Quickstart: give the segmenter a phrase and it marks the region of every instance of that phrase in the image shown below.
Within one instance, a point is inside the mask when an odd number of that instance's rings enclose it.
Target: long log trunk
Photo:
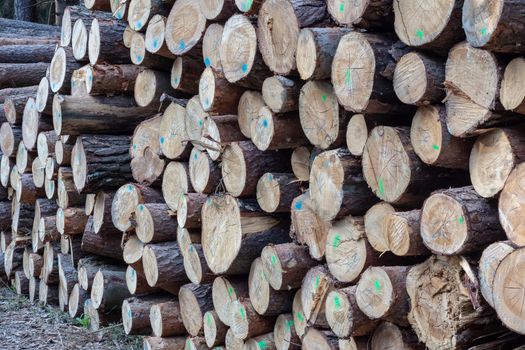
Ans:
[[[149,285],[162,288],[174,294],[178,293],[179,289],[187,280],[184,270],[183,263],[183,257],[176,242],[171,241],[162,243],[148,244],[144,249],[142,260],[145,276]]]
[[[153,334],[158,337],[166,338],[172,336],[179,336],[187,334],[184,326],[180,312],[180,305],[178,301],[171,301],[167,302],[162,302],[152,306],[150,310],[150,321]]]
[[[41,79],[46,73],[48,67],[48,63],[41,62],[37,63],[31,62],[33,63],[4,63],[0,64],[0,88],[32,86],[38,85]]]

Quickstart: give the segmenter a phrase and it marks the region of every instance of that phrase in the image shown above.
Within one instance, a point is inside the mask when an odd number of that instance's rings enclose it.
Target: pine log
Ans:
[[[202,41],[202,51],[205,67],[210,67],[221,72],[222,68],[222,64],[219,52],[224,28],[222,24],[218,23],[211,23],[207,28],[204,34]]]
[[[368,188],[363,177],[363,171],[360,160],[350,155],[347,149],[341,148],[335,150],[323,152],[316,156],[311,166],[310,181],[310,196],[314,209],[322,219],[329,221],[337,217],[345,216],[350,214],[355,215],[364,215],[364,210],[375,204],[378,200]]]
[[[296,57],[296,65],[301,79],[306,80],[312,79],[319,80],[329,79],[331,76],[332,62],[339,42],[342,36],[352,31],[348,28],[336,28],[304,28],[300,31],[298,39]],[[328,1],[328,8],[330,12],[330,4],[334,1]]]
[[[164,16],[159,14],[155,14],[150,20],[147,27],[145,35],[145,47],[147,52],[153,53],[166,58],[174,59],[177,57],[172,54],[169,50],[165,41],[165,27],[167,18]]]
[[[249,299],[245,299],[243,300],[237,300],[232,302],[230,312],[232,321],[230,325],[234,336],[240,339],[244,340],[272,331],[275,323],[275,317],[266,316],[262,316],[257,313],[253,307]]]
[[[522,86],[522,84],[525,78],[525,58],[515,58],[509,62],[505,69],[499,93],[500,102],[505,110],[510,110],[516,113],[525,114],[525,91]]]
[[[251,130],[252,120],[256,118],[258,114],[261,107],[265,106],[265,104],[261,93],[257,91],[252,91],[248,90],[244,92],[239,101],[237,115],[238,113],[238,120],[240,129],[244,136],[251,139]]]
[[[158,137],[162,154],[169,159],[176,160],[186,159],[191,147],[190,143],[186,140],[190,139],[187,134],[185,122],[186,114],[185,108],[183,105],[175,103],[170,103],[164,112],[162,116],[159,128]]]
[[[61,141],[63,140],[58,140],[56,144],[55,145],[55,159],[59,165],[68,166],[70,166],[71,162],[71,152],[74,145]]]
[[[488,305],[484,303],[479,293],[478,282],[471,267],[463,257],[454,256],[450,257],[432,256],[426,261],[411,268],[407,276],[406,288],[410,301],[410,311],[408,315],[408,320],[419,339],[430,349],[454,348],[463,346],[481,335],[486,334],[488,326],[496,334],[500,327],[496,322],[494,312]]]
[[[102,268],[97,271],[93,280],[91,291],[91,300],[94,308],[106,311],[120,308],[124,299],[128,298],[130,295],[125,282],[125,268],[122,266],[117,266],[115,265],[110,268],[102,269]]]
[[[390,321],[399,325],[408,326],[407,316],[409,309],[409,300],[406,291],[406,277],[410,268],[406,266],[392,266],[388,267],[370,267],[364,271],[357,285],[356,294],[356,299],[357,305],[363,314],[373,320],[381,319]]]
[[[54,306],[58,305],[59,291],[57,284],[47,284],[40,280],[38,295],[40,304],[45,306],[46,305],[50,305]]]
[[[460,43],[453,47],[448,54],[446,69],[445,85],[447,97],[446,101],[447,117],[447,126],[450,133],[458,137],[464,137],[483,132],[483,128],[489,127],[500,122],[504,117],[492,112],[496,105],[501,77],[501,70],[495,56],[488,51],[471,47],[466,43]]]
[[[145,38],[143,34],[134,31],[131,35],[129,46],[129,50],[131,62],[136,65],[140,65],[149,68],[154,69],[161,70],[165,72],[169,72],[172,61],[164,57],[153,54],[146,51],[146,45]]]
[[[315,210],[308,191],[293,200],[291,208],[291,219],[292,223],[291,232],[291,236],[300,244],[306,244],[309,248],[309,253],[314,259],[321,260],[325,254],[326,237],[331,223],[322,219]]]
[[[182,321],[180,310],[180,305],[178,301],[167,301],[165,302],[157,303],[150,308],[150,321],[153,334],[158,337],[166,338],[172,336],[180,336],[186,334],[186,330]]]
[[[348,115],[340,109],[334,90],[331,84],[321,81],[309,81],[302,87],[299,99],[299,114],[302,128],[306,136],[311,144],[321,149],[335,148],[343,144],[345,139],[345,129],[348,119]]]
[[[134,334],[142,334],[147,335],[151,334],[152,330],[149,316],[151,307],[161,302],[168,300],[168,298],[162,295],[154,295],[139,297],[133,297],[126,299],[122,302],[122,317],[124,330],[127,335]]]
[[[28,266],[29,278],[32,277],[39,277],[43,264],[43,260],[42,255],[35,253],[30,253],[28,259]]]
[[[287,290],[281,290],[281,291],[272,289],[265,274],[265,269],[264,264],[261,258],[257,258],[252,262],[248,279],[249,291],[249,296],[253,307],[258,314],[266,316],[277,316],[282,313],[290,312],[292,309],[292,303],[294,292]]]
[[[118,260],[122,260],[123,253],[121,245],[121,236],[116,233],[115,230],[111,232],[107,232],[100,231],[99,234],[95,233],[93,226],[93,221],[92,217],[89,217],[82,237],[81,247],[82,251]]]
[[[83,234],[89,217],[85,214],[84,208],[76,208],[72,207],[66,209],[58,208],[56,215],[56,228],[60,234],[72,235],[76,235]]]
[[[179,0],[173,6],[167,18],[166,27],[166,43],[171,52],[176,55],[182,55],[188,52],[198,44],[205,30],[206,24],[206,19],[199,6],[198,1],[186,0]],[[190,28],[186,24],[188,20],[193,24]]]
[[[269,173],[262,175],[257,184],[257,201],[262,210],[268,213],[290,212],[292,201],[302,193],[301,188],[302,187],[293,174],[283,173]]]
[[[45,192],[42,188],[37,188],[34,184],[34,182],[31,174],[24,174],[16,177],[16,182],[11,181],[11,185],[15,190],[16,199],[21,203],[26,203],[32,205],[36,202],[37,198],[44,196]],[[13,180],[13,178],[10,179]]]
[[[29,279],[25,276],[23,271],[16,271],[14,275],[14,282],[16,293],[19,295],[28,295],[29,293]]]
[[[42,163],[48,161],[48,159],[54,155],[54,147],[58,137],[54,131],[45,131],[39,133],[37,137],[37,143],[36,141],[37,150],[37,154]]]
[[[160,158],[160,152],[159,129],[161,124],[162,116],[158,114],[142,122],[137,126],[132,137],[131,142],[130,154],[132,159],[131,163],[131,167],[133,178],[139,183],[157,187],[160,185],[160,177],[164,169],[165,161]]]
[[[206,68],[201,75],[199,82],[199,98],[204,110],[212,115],[236,114],[239,100],[244,91],[244,89],[230,83],[226,79],[223,74],[210,68]]]
[[[245,141],[246,139],[240,130],[238,123],[238,117],[235,115],[223,115],[219,116],[207,116],[204,121],[200,140],[213,161],[216,160],[220,157],[224,146],[232,142]]]
[[[325,265],[318,265],[308,271],[303,280],[299,298],[301,302],[294,300],[294,310],[298,310],[302,313],[297,317],[305,326],[310,325],[314,325],[324,329],[329,327],[326,317],[325,308],[326,298],[330,291],[339,287],[339,283],[331,276],[329,271]]]
[[[378,0],[354,3],[347,1],[342,1],[330,0],[326,2],[328,11],[334,20],[341,25],[348,26],[360,27],[358,28],[385,30],[387,28],[391,28],[394,21],[393,11],[392,7],[393,5],[390,1]]]
[[[286,220],[281,220],[263,215],[249,203],[240,202],[230,195],[209,197],[202,209],[202,247],[209,267],[214,273],[239,274],[248,272],[249,265],[261,252],[265,245],[271,242],[277,244],[289,241],[286,224]],[[250,207],[256,211],[250,211]]]
[[[67,167],[60,167],[58,172],[57,181],[57,202],[60,207],[64,209],[71,207],[79,207],[86,203],[86,195],[77,192],[74,184],[73,175],[71,168]]]
[[[206,18],[206,19],[216,21],[222,21],[226,20],[235,13],[237,9],[235,4],[233,0],[221,0],[217,1],[209,0],[198,0],[201,11]]]
[[[40,278],[44,284],[56,285],[57,291],[57,298],[58,296],[58,288],[59,276],[57,262],[58,258],[57,257],[60,251],[60,247],[58,242],[45,242],[43,257],[44,263],[41,273]]]
[[[401,41],[408,45],[416,47],[420,49],[432,51],[445,55],[452,46],[466,37],[462,29],[461,16],[463,1],[457,0],[447,0],[442,3],[433,3],[423,8],[409,1],[402,1],[398,2],[393,6],[395,18],[394,27],[397,35]]]
[[[72,29],[71,38],[71,44],[73,57],[78,61],[84,62],[88,60],[87,54],[88,50],[88,31],[90,27],[91,22],[88,20],[84,21],[84,20],[80,18],[75,21]]]
[[[133,228],[130,219],[136,209],[137,205],[141,203],[161,203],[164,201],[161,193],[154,189],[144,186],[129,183],[120,187],[114,195],[111,210],[111,215],[114,227],[123,232],[126,232]]]
[[[469,44],[475,47],[480,47],[494,52],[509,53],[521,53],[525,52],[522,46],[525,44],[522,39],[525,32],[523,26],[523,19],[519,14],[525,9],[525,3],[522,1],[509,1],[501,0],[488,4],[479,3],[475,1],[465,0],[463,8],[463,26]]]
[[[363,173],[364,177],[372,191],[382,200],[401,205],[418,205],[431,190],[455,184],[460,185],[465,183],[462,175],[451,171],[443,172],[432,170],[424,165],[414,151],[409,139],[409,129],[404,127],[388,127],[378,126],[372,130],[366,144],[362,159]]]
[[[186,194],[183,194],[178,206],[177,211],[177,222],[180,227],[191,229],[196,229],[201,227],[201,211],[204,204],[207,199],[207,195],[198,193],[190,193]]]
[[[37,140],[38,134],[43,131],[48,131],[53,129],[50,118],[39,113],[36,108],[35,100],[31,97],[27,101],[24,108],[22,119],[22,137],[24,144],[28,150],[33,150],[36,144]]]
[[[197,94],[199,91],[199,80],[204,68],[195,60],[189,57],[179,56],[173,63],[171,67],[170,83],[172,88],[183,93],[192,94]]]
[[[525,164],[520,164],[511,172],[499,197],[498,211],[499,215],[499,220],[509,240],[522,247],[525,243],[525,231],[522,225],[522,215],[523,205],[522,199],[525,194],[523,189],[520,185],[525,177]]]
[[[300,118],[296,112],[292,112],[288,114],[280,115],[274,114],[268,107],[264,106],[259,111],[258,115],[252,121],[250,134],[252,141],[260,151],[294,148],[308,144],[308,140],[301,126]]]
[[[216,311],[210,310],[212,311],[207,311],[204,315],[204,322],[203,324],[205,340],[206,340],[206,345],[211,348],[224,343],[226,334],[229,328],[225,324],[221,322],[217,315]]]
[[[403,328],[393,323],[385,321],[378,325],[370,339],[370,350],[380,350],[391,346],[397,349],[403,349],[424,350],[424,345],[419,340],[412,330],[407,328]]]
[[[0,62],[5,63],[23,63],[46,62],[50,63],[54,54],[55,44],[38,44],[36,45],[2,45],[0,48]]]
[[[82,67],[80,63],[76,61],[70,48],[66,47],[59,47],[55,52],[54,56],[49,66],[49,71],[48,78],[51,90],[53,93],[60,92],[66,93],[70,91],[71,85],[71,78],[74,71]],[[39,75],[40,77],[44,75],[45,71]]]
[[[277,317],[273,331],[275,347],[278,350],[299,350],[301,341],[295,329],[294,325],[293,316],[290,312],[286,314],[282,314]]]
[[[247,15],[257,15],[263,2],[265,1],[261,0],[252,0],[254,1],[246,0],[235,0],[235,3],[238,9],[242,12]]]
[[[319,263],[310,257],[307,247],[297,245],[294,243],[285,243],[283,244],[269,245],[264,248],[261,253],[261,257],[264,268],[264,273],[271,287],[275,290],[292,290],[300,287],[303,277],[309,269],[317,265]]]
[[[198,284],[202,284],[209,283],[213,282],[216,276],[211,270],[208,265],[206,261],[204,253],[201,244],[193,243],[188,246],[188,248],[186,252],[183,251],[184,255],[184,266],[185,272],[189,280],[193,283]]]
[[[166,166],[162,180],[162,192],[164,200],[168,206],[172,211],[176,212],[183,195],[193,191],[189,177],[188,163],[173,161]]]
[[[257,38],[256,29],[248,17],[238,14],[233,16],[225,23],[220,50],[220,57],[223,68],[224,75],[228,81],[247,88],[259,90],[262,86],[264,79],[272,74],[264,63],[261,56],[257,49]]]
[[[76,78],[84,85],[81,89],[85,89],[85,93],[94,95],[101,94],[129,93],[133,91],[135,86],[135,82],[139,73],[143,71],[146,67],[124,64],[114,65],[104,63],[94,65],[96,66],[86,65],[73,73],[73,79]],[[72,95],[76,97],[76,94],[72,91]]]
[[[182,336],[178,337],[169,337],[165,338],[155,337],[145,337],[143,342],[144,344],[143,346],[144,350],[185,350],[186,338],[187,337]]]
[[[269,332],[271,333],[268,333],[247,339],[245,343],[244,348],[250,350],[258,350],[271,349],[275,349],[274,332]]]
[[[421,234],[424,243],[432,252],[447,255],[453,255],[482,250],[488,244],[504,238],[504,233],[498,219],[497,204],[478,195],[470,185],[466,187],[456,188],[434,192],[424,203],[421,214]]]
[[[125,263],[135,266],[135,264],[140,263],[143,256],[144,248],[144,244],[135,234],[129,235],[123,235],[122,242],[123,240],[123,259]]]
[[[477,193],[483,197],[488,198],[495,196],[502,190],[510,173],[515,166],[525,160],[525,148],[522,146],[525,141],[524,130],[520,128],[513,129],[507,128],[497,128],[479,136],[475,142],[470,155],[469,164],[469,171],[472,184]]]
[[[12,168],[13,165],[14,167],[14,162],[7,156],[2,154],[2,156],[0,164],[0,182],[2,185],[2,187],[7,188],[9,184],[10,179],[10,175]]]
[[[301,85],[297,82],[284,76],[274,76],[266,79],[265,80],[262,87],[262,93],[264,101],[269,108],[275,113],[283,113],[298,110],[298,102]]]
[[[230,310],[233,308],[232,303],[237,300],[248,298],[249,294],[249,290],[246,278],[240,276],[236,277],[232,276],[227,278],[219,275],[214,281],[212,287],[212,296],[214,308],[220,320],[226,325],[231,326],[233,321]]]
[[[93,332],[97,331],[105,326],[110,324],[119,320],[121,316],[121,314],[118,309],[106,312],[107,311],[98,310],[94,307],[90,299],[87,299],[84,303],[84,309],[83,314],[87,316],[86,318],[89,319],[89,324],[88,329]]]
[[[238,350],[242,350],[244,347],[244,340],[241,339],[235,336],[231,328],[229,328],[226,334],[225,340],[225,344],[227,349]]]
[[[402,57],[398,62],[395,69],[393,78],[394,90],[397,96],[403,103],[408,104],[419,105],[417,106],[439,103],[445,98],[443,83],[445,79],[445,62],[441,59],[426,55],[422,53],[410,52]]]
[[[39,188],[45,187],[44,186],[45,181],[46,179],[45,166],[44,164],[43,166],[38,157],[33,160],[31,167],[31,171],[33,178],[34,185]]]
[[[253,195],[256,193],[257,182],[262,175],[268,171],[285,172],[290,169],[289,158],[291,153],[283,150],[278,152],[264,153],[258,150],[252,142],[249,141],[233,142],[227,146],[223,154],[222,171],[223,182],[227,191],[231,194],[238,197]]]
[[[310,157],[311,153],[309,148],[305,146],[301,146],[294,149],[291,157],[291,161],[292,171],[296,178],[300,181],[308,181],[310,174]]]
[[[303,344],[302,349],[305,350],[321,349],[330,350],[334,350],[338,349],[338,338],[333,332],[324,330],[317,329],[312,327],[307,329],[305,334],[302,339]]]
[[[130,63],[130,57],[128,51],[123,42],[123,34],[127,25],[114,19],[110,19],[94,18],[90,27],[88,43],[88,56],[90,64],[93,66],[100,62],[105,61],[113,63]]]
[[[23,142],[20,142],[17,150],[15,162],[18,174],[21,175],[28,173],[31,171],[33,161],[36,156],[36,152],[33,150],[29,152]],[[16,191],[16,183],[12,182],[12,186]],[[44,162],[45,165],[47,162],[47,158]]]
[[[479,261],[478,274],[480,290],[484,298],[490,306],[495,307],[494,302],[493,291],[494,287],[493,283],[497,269],[503,259],[509,254],[515,250],[515,247],[513,243],[509,241],[503,241],[491,244],[484,249]]]
[[[155,14],[159,13],[163,15],[167,15],[169,8],[168,4],[175,1],[168,1],[154,0],[147,3],[144,3],[140,1],[131,0],[128,7],[127,14],[127,20],[131,28],[135,31],[144,31],[151,17]]]
[[[82,307],[87,299],[89,299],[89,293],[80,287],[80,286],[77,282],[73,287],[69,297],[68,304],[68,312],[70,317],[74,318],[82,316],[83,311]]]
[[[20,125],[23,120],[23,113],[27,103],[31,97],[32,100],[36,93],[32,90],[26,94],[22,94],[14,96],[8,96],[5,100],[3,106],[3,111],[5,115],[6,120],[12,125]]]
[[[39,285],[40,283],[39,279],[35,277],[31,277],[29,280],[29,302],[32,304],[36,303],[38,300]]]
[[[300,29],[304,27],[315,27],[316,24],[325,24],[330,22],[325,1],[311,1],[307,4],[301,1],[293,1],[274,0],[264,2],[261,7],[258,14],[258,27],[257,34],[261,53],[265,63],[275,74],[288,75],[295,67],[295,56]]]
[[[46,114],[52,114],[52,107],[53,95],[49,93],[49,81],[46,75],[40,81],[36,94],[35,100],[36,104],[36,108],[38,112]]]
[[[138,238],[145,243],[152,243],[176,240],[177,220],[178,218],[173,217],[170,212],[169,207],[163,203],[147,203],[143,204],[138,204],[134,214],[134,220],[136,221],[135,230]]]
[[[146,69],[138,74],[135,82],[134,93],[135,101],[139,107],[145,107],[151,104],[158,108],[160,104],[160,96],[165,92],[172,92],[169,79],[165,74],[157,71]]]
[[[31,63],[4,63],[0,64],[0,88],[33,86],[37,85],[46,72],[48,64],[44,62],[39,62],[37,63],[33,62]]]
[[[126,272],[126,284],[130,293],[137,296],[153,294],[161,291],[161,289],[149,286],[145,277],[142,264],[142,260],[137,262],[132,265],[134,266],[128,265]]]
[[[93,218],[93,229],[96,234],[100,233],[104,235],[115,232],[115,228],[113,225],[111,215],[111,207],[114,196],[114,193],[112,192],[99,191],[96,195],[94,200],[92,216]]]
[[[180,288],[187,280],[184,270],[183,263],[183,257],[178,247],[177,242],[173,241],[145,245],[142,260],[145,276],[150,287],[159,287],[174,294],[178,292]]]
[[[111,0],[84,0],[84,5],[87,9],[94,10],[104,11],[109,12],[113,12],[111,7],[110,4]]]
[[[55,99],[53,110],[53,122],[56,133],[62,135],[99,134],[130,134],[140,122],[157,113],[158,109],[158,105],[153,105],[145,107],[138,107],[131,96],[84,96],[80,97],[68,96],[60,96]],[[111,119],[111,123],[106,122]]]
[[[60,308],[65,312],[68,307],[69,297],[73,287],[78,280],[77,271],[71,258],[71,255],[65,254],[58,254],[57,261],[59,273],[59,302]]]
[[[434,166],[456,169],[467,169],[468,165],[468,161],[474,140],[471,138],[459,138],[451,135],[447,129],[446,120],[446,112],[444,106],[439,105],[419,107],[412,121],[410,132],[410,138],[414,151],[424,163]]]
[[[341,338],[345,338],[351,336],[361,336],[371,334],[378,322],[370,318],[361,311],[358,305],[358,300],[360,293],[356,292],[359,285],[331,291],[326,298],[326,317],[332,331]]]
[[[206,284],[200,285],[194,284],[186,284],[179,289],[178,297],[180,304],[180,310],[182,321],[188,333],[192,336],[204,335],[203,318],[205,313],[213,309],[212,292],[212,284]]]
[[[430,253],[425,246],[420,233],[420,224],[421,210],[417,209],[404,212],[395,212],[388,215],[385,219],[385,232],[388,242],[389,250],[396,255],[401,256],[410,256],[429,255]]]

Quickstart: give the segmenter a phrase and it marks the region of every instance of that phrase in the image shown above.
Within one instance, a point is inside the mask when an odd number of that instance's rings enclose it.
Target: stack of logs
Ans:
[[[58,305],[72,317],[88,319],[91,330],[121,321],[127,334],[144,334],[144,349],[196,350],[210,348],[238,350],[353,349],[515,349],[525,343],[525,281],[520,272],[525,263],[525,173],[525,92],[525,1],[493,0],[388,1],[312,0],[84,0],[84,4],[65,9],[61,28],[0,19],[0,152],[1,273],[32,301]]]

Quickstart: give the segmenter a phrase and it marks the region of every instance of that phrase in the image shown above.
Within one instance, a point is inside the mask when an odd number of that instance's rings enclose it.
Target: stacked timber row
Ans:
[[[121,321],[126,333],[144,335],[144,349],[307,349],[517,349],[525,343],[522,267],[525,263],[525,164],[525,60],[524,1],[493,1],[490,6],[475,0],[412,1],[284,0],[119,0],[84,0],[84,5],[65,8],[61,29],[7,20],[1,28],[0,67],[0,103],[4,104],[0,134],[0,221],[3,275],[32,300],[58,305],[72,317],[85,317],[93,330]]]

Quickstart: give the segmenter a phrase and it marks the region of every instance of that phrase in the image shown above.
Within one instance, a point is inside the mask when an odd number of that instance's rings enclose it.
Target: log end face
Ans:
[[[130,58],[133,64],[138,65],[142,64],[144,60],[146,55],[145,43],[144,36],[140,33],[136,32],[132,34],[130,42]]]
[[[123,327],[124,328],[125,334],[129,335],[131,333],[133,325],[133,321],[132,310],[130,304],[128,300],[124,300],[122,304],[121,310]]]
[[[229,82],[234,83],[242,79],[248,75],[252,68],[257,50],[257,38],[256,31],[248,18],[242,15],[237,14],[232,16],[225,24],[220,49],[220,57],[222,64],[224,73],[226,78]],[[240,46],[244,49],[239,51]]]
[[[403,217],[395,215],[389,215],[386,219],[386,233],[390,251],[398,256],[402,256],[406,255],[410,247],[410,229],[408,221]]]
[[[332,228],[329,233],[326,239],[326,260],[330,271],[335,278],[342,282],[351,282],[357,279],[364,267],[367,258],[366,239],[353,236],[354,234],[346,230],[340,230]]]
[[[178,104],[171,103],[163,113],[159,127],[159,144],[161,152],[169,159],[176,159],[183,153],[186,148],[188,137],[186,130],[185,118],[186,112],[184,107]]]
[[[318,63],[317,50],[317,46],[315,41],[315,37],[311,30],[307,28],[303,28],[299,33],[296,56],[296,66],[302,80],[308,80],[313,76]]]
[[[270,300],[270,286],[264,273],[264,267],[261,258],[258,258],[253,261],[251,266],[248,280],[249,290],[249,296],[253,307],[258,314],[263,315],[265,314],[269,306]]]
[[[153,334],[157,337],[162,337],[163,333],[162,330],[162,314],[160,305],[157,304],[152,306],[150,309],[150,322]]]
[[[91,300],[94,308],[97,309],[101,306],[105,291],[104,288],[105,281],[104,280],[104,275],[102,270],[98,270],[93,280],[91,288]]]
[[[222,176],[225,188],[231,195],[236,196],[241,195],[245,187],[246,181],[246,169],[245,156],[242,148],[236,143],[230,143],[225,149],[223,154],[222,171]]]
[[[310,157],[311,153],[308,147],[302,146],[301,147],[295,148],[292,154],[291,158],[291,162],[292,170],[297,179],[301,181],[309,181],[310,173]]]
[[[128,266],[126,270],[126,276],[125,274],[126,281],[126,285],[131,295],[135,295],[135,293],[137,289],[138,280],[137,279],[137,272],[133,267],[129,266]]]
[[[123,260],[128,264],[133,264],[138,262],[143,256],[144,250],[144,243],[140,239],[139,240],[135,234],[128,239],[124,245],[123,250]]]
[[[279,204],[280,200],[280,186],[278,182],[274,177],[272,173],[265,173],[259,180],[257,186],[257,201],[262,210],[268,213],[273,213],[277,208]]]
[[[136,186],[132,184],[127,184],[120,187],[115,194],[112,202],[111,215],[113,224],[119,231],[126,232],[131,228],[130,218],[139,202],[140,194]]]
[[[94,66],[98,61],[100,50],[100,30],[98,20],[97,18],[94,18],[91,24],[88,41],[88,56],[90,64]]]
[[[399,100],[406,104],[417,104],[421,101],[427,89],[427,78],[425,65],[419,55],[414,51],[403,56],[396,65],[393,82],[394,86],[394,90]]]
[[[265,106],[264,101],[260,92],[247,90],[241,96],[238,106],[238,114],[239,126],[242,134],[248,138],[251,138],[251,130],[252,120],[256,118],[258,114],[261,107]]]
[[[488,43],[492,39],[492,34],[496,31],[503,8],[504,4],[504,1],[493,1],[487,2],[485,1],[465,0],[462,11],[462,21],[464,30],[469,44],[475,47],[481,47]]]
[[[366,9],[369,5],[369,1],[361,1],[357,3],[353,2],[349,0],[327,0],[327,9],[331,16],[335,21],[341,25],[350,26],[355,23],[359,22]]]
[[[342,338],[348,337],[351,333],[352,325],[352,317],[350,309],[350,303],[345,293],[336,290],[329,293],[326,299],[325,310],[326,317],[332,331],[338,336]]]
[[[230,321],[231,319],[230,327],[235,337],[244,340],[248,336],[249,328],[249,321],[247,312],[245,306],[238,300],[236,300],[231,303],[230,308]]]
[[[519,107],[525,101],[525,88],[523,85],[523,81],[525,81],[525,58],[515,58],[506,66],[500,90],[500,102],[506,110],[513,110]]]
[[[213,69],[208,66],[203,72],[200,78],[199,83],[199,96],[200,102],[204,110],[206,111],[210,110],[213,105],[215,94],[216,85],[215,80],[215,75]]]
[[[252,120],[250,133],[252,141],[259,150],[264,151],[268,150],[272,142],[275,130],[274,129],[274,115],[269,107],[263,106],[259,111],[256,117]]]
[[[128,23],[131,28],[135,31],[141,31],[145,27],[148,22],[150,15],[151,8],[152,4],[151,5],[151,0],[146,0],[136,1],[134,0],[129,2],[128,13]]]
[[[512,246],[506,242],[495,242],[484,249],[479,261],[479,267],[478,274],[480,285],[480,290],[486,302],[494,308],[493,289],[493,283],[496,271],[496,270],[503,259],[515,249]]]
[[[195,191],[199,193],[203,193],[208,185],[209,180],[210,176],[210,162],[209,157],[206,153],[195,148],[193,148],[190,155],[189,165],[190,177],[190,181]]]
[[[200,41],[201,37],[204,32],[207,20],[200,9],[198,1],[189,0],[177,1],[172,8],[166,23],[166,35],[165,39],[168,47],[171,52],[176,55],[181,55],[187,52],[195,46]]]
[[[38,86],[36,97],[35,99],[37,111],[41,113],[43,112],[46,107],[48,99],[49,89],[49,82],[47,78],[48,77],[43,77],[40,82]]]
[[[356,296],[357,305],[362,312],[371,319],[378,319],[384,316],[388,312],[394,301],[394,292],[392,284],[389,277],[385,271],[379,267],[370,267],[364,271],[357,285]]]
[[[76,60],[83,60],[86,55],[88,44],[88,32],[83,20],[80,18],[75,21],[73,27],[72,34],[72,38],[71,42],[72,42],[73,55]]]
[[[185,164],[180,162],[172,161],[165,168],[162,181],[162,193],[166,203],[170,209],[176,212],[179,206],[179,204],[184,194],[187,193],[189,188],[187,170]]]
[[[150,287],[155,287],[157,283],[159,275],[157,260],[154,250],[147,246],[146,245],[143,252],[142,261],[144,272],[147,282]]]
[[[34,98],[29,97],[24,108],[22,120],[22,138],[25,146],[28,150],[32,150],[35,146],[37,139],[39,129],[40,115],[36,108],[36,104]]]
[[[441,153],[443,134],[440,119],[439,110],[433,106],[419,107],[413,118],[410,133],[411,144],[412,144],[415,152],[424,163],[431,165],[438,159]]]
[[[86,156],[82,140],[82,137],[78,137],[76,141],[75,145],[72,150],[71,157],[71,168],[72,168],[74,184],[77,191],[81,192],[84,188],[86,184],[87,176],[87,163]]]
[[[65,50],[61,47],[56,50],[56,51],[50,64],[49,69],[49,82],[51,91],[55,93],[61,88],[65,78],[66,70],[66,63],[67,65]]]
[[[136,206],[134,218],[135,216],[136,223],[135,232],[138,238],[144,243],[148,243],[152,240],[155,228],[151,214],[148,208],[144,204],[140,204]]]
[[[282,286],[282,276],[283,272],[281,262],[278,256],[276,249],[271,245],[267,245],[269,246],[264,247],[261,253],[261,258],[264,268],[264,273],[267,278],[269,285],[275,290],[281,290]]]
[[[145,35],[145,46],[147,51],[152,53],[156,53],[162,48],[165,38],[165,22],[163,17],[159,14],[155,14],[149,21]]]
[[[137,105],[141,107],[145,107],[152,103],[154,99],[156,93],[157,87],[157,81],[155,73],[151,70],[147,69],[139,73],[137,77],[135,82],[134,93],[134,97]]]
[[[499,202],[498,209],[500,222],[508,238],[514,243],[520,246],[525,246],[525,225],[523,225],[523,219],[525,191],[525,163],[522,163],[515,168],[511,173],[499,197]]]
[[[346,133],[346,144],[348,149],[352,155],[357,156],[361,156],[363,152],[368,136],[369,132],[368,127],[366,123],[365,116],[361,114],[356,114],[351,117],[348,123]]]

